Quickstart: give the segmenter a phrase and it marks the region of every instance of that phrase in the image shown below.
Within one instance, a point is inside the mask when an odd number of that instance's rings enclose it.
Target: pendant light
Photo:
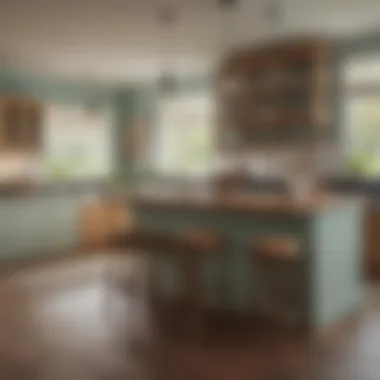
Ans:
[[[278,0],[271,0],[269,1],[267,0],[264,5],[264,9],[263,14],[267,22],[274,26],[280,21],[282,14]]]
[[[162,30],[162,62],[163,68],[157,83],[158,91],[161,96],[170,96],[177,91],[177,79],[174,72],[172,59],[171,55],[174,51],[173,41],[175,34],[175,27],[177,23],[178,16],[174,7],[166,6],[160,9],[157,14],[158,22]]]
[[[239,5],[238,0],[218,0],[218,7],[220,14],[220,35],[221,39],[220,46],[220,60],[224,60],[227,59],[234,47],[234,38],[232,31],[236,30],[236,11]],[[241,81],[237,78],[233,77],[223,77],[219,84],[219,91],[223,94],[227,96],[232,95],[240,91],[242,85]]]
[[[225,20],[224,21],[228,23],[230,27],[231,25],[233,20],[234,12],[236,9],[238,5],[238,0],[218,0],[218,5],[221,15],[224,16]],[[227,31],[229,32],[228,34],[223,36],[226,42],[227,41],[231,35],[231,30]]]
[[[278,38],[281,34],[279,27],[283,19],[284,10],[282,5],[279,0],[266,0],[263,6],[263,17],[268,27],[268,32],[272,34],[274,38]]]

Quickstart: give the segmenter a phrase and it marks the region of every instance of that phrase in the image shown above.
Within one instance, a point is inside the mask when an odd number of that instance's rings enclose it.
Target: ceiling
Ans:
[[[232,44],[256,43],[287,36],[320,35],[338,37],[364,32],[379,27],[380,1],[376,0],[278,0],[282,10],[280,22],[270,22],[265,15],[265,5],[269,0],[240,0],[233,24],[225,24],[216,6],[217,0],[32,0],[0,0],[0,58],[3,64],[21,67],[46,74],[75,79],[111,82],[137,82],[150,80],[156,77],[163,68],[165,59],[180,74],[198,74],[211,69],[229,35]],[[157,20],[157,9],[171,1],[179,11],[179,19],[171,36],[171,49]],[[165,47],[168,52],[163,54]]]

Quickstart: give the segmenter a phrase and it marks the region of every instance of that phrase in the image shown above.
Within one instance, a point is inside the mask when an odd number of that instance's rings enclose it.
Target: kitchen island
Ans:
[[[339,321],[359,307],[363,296],[362,260],[364,204],[362,200],[324,195],[302,200],[296,200],[290,197],[280,196],[257,196],[244,194],[225,196],[209,194],[187,196],[176,194],[156,194],[137,195],[133,202],[136,214],[136,222],[138,226],[159,231],[179,232],[191,229],[211,229],[219,232],[225,240],[223,252],[211,256],[204,263],[209,307],[228,309],[241,314],[260,312],[266,296],[265,278],[270,275],[263,270],[258,263],[252,262],[251,242],[266,237],[283,235],[295,237],[299,244],[301,254],[299,258],[287,266],[286,272],[279,266],[277,276],[283,276],[285,283],[293,289],[298,303],[298,314],[295,320],[297,324],[301,324],[315,330]],[[169,295],[177,290],[178,278],[169,258],[158,255],[157,266],[160,275],[162,289]],[[223,278],[225,294],[221,299],[218,292],[217,277],[221,267],[224,268]]]

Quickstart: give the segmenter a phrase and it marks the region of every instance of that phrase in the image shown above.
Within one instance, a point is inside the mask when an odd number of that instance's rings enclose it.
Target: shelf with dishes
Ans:
[[[281,141],[284,136],[294,135],[297,130],[308,129],[305,135],[315,136],[324,134],[323,129],[328,127],[331,116],[331,89],[330,72],[331,64],[328,45],[320,43],[293,43],[265,49],[253,49],[235,54],[222,64],[216,83],[219,115],[219,124],[221,135],[229,129],[235,133],[240,134],[245,143],[249,144],[253,141],[265,139]]]

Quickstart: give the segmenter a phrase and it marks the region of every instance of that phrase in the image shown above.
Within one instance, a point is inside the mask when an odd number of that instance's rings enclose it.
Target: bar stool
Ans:
[[[144,254],[146,276],[145,281],[146,296],[148,296],[149,300],[152,305],[156,305],[158,300],[157,285],[155,281],[152,263],[149,256],[157,252],[164,252],[168,254],[172,254],[178,251],[178,239],[173,235],[166,233],[159,232],[146,229],[141,229],[133,228],[133,229],[114,235],[111,240],[111,246],[119,255],[134,254],[140,257]],[[128,285],[129,290],[133,290],[133,280]],[[109,275],[111,284],[112,282],[112,271]]]
[[[134,228],[112,236],[109,243],[112,248],[113,254],[122,257],[130,255],[132,260],[137,260],[145,268],[136,272],[132,270],[132,278],[127,278],[127,292],[129,293],[131,305],[130,312],[135,314],[131,317],[135,324],[129,334],[128,350],[130,355],[138,357],[151,358],[150,353],[154,353],[156,340],[159,335],[166,330],[165,327],[177,326],[172,320],[167,323],[167,309],[163,310],[157,290],[151,259],[153,254],[157,252],[167,252],[172,253],[177,252],[178,248],[177,238],[173,234],[159,232],[146,229],[138,229]],[[118,285],[114,275],[114,268],[107,266],[106,279],[107,285],[113,288]],[[108,300],[108,306],[106,297],[105,311],[108,312],[108,318],[110,331],[112,331],[113,325],[112,305]],[[170,317],[174,317],[174,309],[170,311]],[[124,349],[124,343],[122,339],[121,343]],[[123,290],[125,290],[125,283],[123,283]],[[113,338],[117,341],[117,336]]]
[[[148,292],[151,304],[158,313],[157,317],[163,325],[166,321],[172,327],[178,326],[185,327],[202,327],[206,314],[206,288],[204,280],[203,265],[205,255],[219,251],[222,245],[222,237],[214,231],[197,229],[185,231],[173,234],[138,229],[134,229],[114,237],[113,242],[113,247],[117,248],[120,253],[130,249],[147,253],[162,252],[170,256],[174,260],[181,280],[179,293],[171,303],[161,298],[157,293],[157,284],[154,277],[153,269],[150,264]]]
[[[263,308],[264,316],[269,318],[282,325],[298,324],[302,317],[300,308],[302,304],[302,289],[305,285],[294,283],[299,278],[294,276],[294,271],[299,270],[303,262],[301,255],[301,244],[299,238],[291,235],[273,235],[255,239],[251,245],[252,263],[253,267],[252,272],[257,268],[260,279],[260,289],[265,298]]]

